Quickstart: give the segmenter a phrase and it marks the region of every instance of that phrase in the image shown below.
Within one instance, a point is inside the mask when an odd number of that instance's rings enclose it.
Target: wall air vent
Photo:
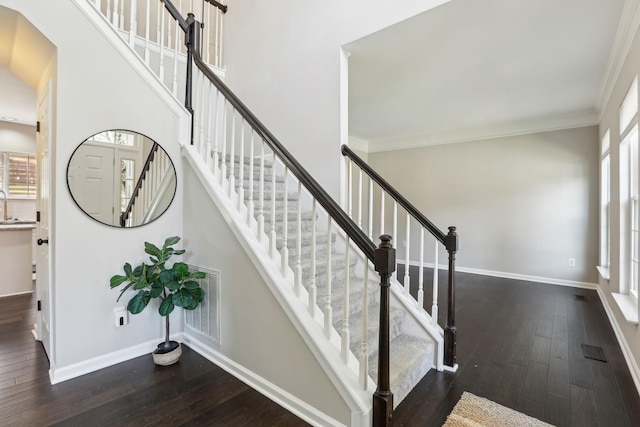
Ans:
[[[209,338],[216,343],[220,343],[220,273],[221,272],[197,266],[189,265],[190,271],[198,271],[206,273],[206,277],[198,281],[205,294],[203,302],[194,310],[185,310],[185,324],[189,327]]]

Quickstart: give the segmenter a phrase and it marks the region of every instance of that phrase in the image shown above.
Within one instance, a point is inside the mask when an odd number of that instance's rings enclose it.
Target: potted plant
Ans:
[[[196,280],[204,278],[206,273],[200,272],[190,272],[187,264],[180,262],[175,262],[170,268],[167,263],[173,255],[180,255],[184,253],[184,249],[177,250],[172,247],[180,241],[180,237],[175,236],[167,238],[161,248],[145,241],[145,252],[150,255],[150,264],[143,263],[134,268],[128,263],[124,263],[124,275],[114,275],[110,280],[110,288],[116,288],[124,284],[117,301],[118,301],[128,289],[139,291],[128,301],[127,310],[133,314],[137,314],[143,311],[152,299],[160,298],[159,311],[160,315],[165,317],[165,341],[159,344],[153,354],[155,363],[161,365],[169,365],[177,362],[182,352],[180,343],[170,340],[170,325],[169,316],[176,306],[188,310],[193,310],[203,301],[204,293]]]

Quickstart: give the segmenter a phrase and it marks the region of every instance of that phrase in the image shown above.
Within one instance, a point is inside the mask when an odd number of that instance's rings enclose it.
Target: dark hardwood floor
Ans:
[[[558,426],[602,427],[640,426],[640,400],[617,342],[595,291],[457,273],[458,372],[430,372],[394,413],[395,426],[441,426],[463,391],[469,391]],[[48,363],[41,345],[33,340],[31,329],[35,320],[34,299],[30,296],[0,298],[0,426],[167,426],[190,425],[217,426],[301,426],[308,425],[185,346],[181,362],[171,367],[156,367],[148,355],[52,386],[48,377]],[[607,363],[583,357],[581,343],[603,348]],[[440,279],[440,307],[444,310],[445,276]],[[425,285],[425,302],[430,306],[429,286]],[[578,300],[575,295],[584,296],[586,301]]]
[[[454,373],[431,371],[398,407],[394,417],[396,426],[441,426],[463,392],[468,391],[557,426],[595,427],[640,426],[640,399],[615,336],[596,291],[475,275],[457,273],[456,315],[458,372]],[[446,272],[441,272],[439,279],[439,294],[440,320],[443,325],[446,307]],[[581,344],[602,347],[607,362],[585,358]],[[430,280],[425,287],[425,306],[431,306]],[[409,268],[413,278],[418,276],[417,269]],[[418,289],[412,279],[412,293]],[[398,277],[404,274],[400,267]]]

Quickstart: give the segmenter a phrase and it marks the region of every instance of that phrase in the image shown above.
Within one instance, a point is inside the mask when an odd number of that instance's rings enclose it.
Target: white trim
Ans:
[[[55,384],[75,378],[116,364],[121,363],[146,354],[151,354],[160,342],[164,341],[164,337],[158,337],[158,338],[133,346],[102,355],[60,368],[56,368],[52,362],[49,372],[51,384]],[[180,342],[183,340],[183,333],[171,334],[171,339]],[[153,363],[150,357],[149,363]]]
[[[593,126],[599,125],[598,114],[594,111],[586,111],[584,112],[562,116],[560,115],[538,120],[530,120],[477,128],[457,130],[435,134],[425,134],[409,135],[372,141],[368,142],[368,153],[401,150],[447,144],[516,136]]]
[[[311,424],[320,426],[344,426],[344,424],[317,410],[317,409],[250,370],[232,360],[188,334],[185,334],[184,338],[187,345],[192,349],[216,365],[284,408]]]
[[[638,307],[637,300],[631,295],[627,294],[623,294],[612,292],[611,295],[618,306],[626,321],[631,324],[638,325]]]
[[[348,141],[348,145],[351,149],[367,153],[369,152],[369,142],[366,140],[349,135]]]
[[[288,275],[285,279],[279,267],[279,253],[274,259],[269,255],[266,241],[259,241],[256,237],[257,224],[252,221],[251,228],[246,224],[246,212],[239,212],[217,180],[211,177],[210,170],[193,145],[182,146],[182,154],[220,212],[229,227],[291,322],[334,386],[352,413],[352,419],[358,419],[357,413],[362,421],[353,426],[367,426],[371,411],[371,397],[376,389],[371,384],[367,390],[362,390],[358,380],[358,362],[350,351],[348,363],[343,362],[340,352],[341,345],[338,333],[333,333],[331,340],[327,341],[324,332],[324,314],[318,309],[312,319],[306,306],[307,294],[305,289],[300,290],[301,296],[296,295],[293,284],[293,275]],[[289,286],[278,285],[284,280],[289,281]]]
[[[619,344],[633,380],[637,390],[640,394],[640,368],[635,359],[627,341],[613,312],[610,305],[607,300],[605,293],[599,285],[596,289],[606,313]]]
[[[595,290],[598,285],[594,283],[590,283],[553,278],[527,275],[516,273],[495,271],[466,267],[456,266],[456,271],[460,272],[503,278],[541,283]],[[446,270],[448,266],[440,263],[437,268],[441,270]],[[434,268],[434,263],[424,263],[423,267]],[[412,266],[419,266],[419,262],[411,261],[408,263]],[[398,265],[405,265],[406,261],[398,259],[397,262]]]
[[[626,0],[621,15],[617,30],[607,63],[605,73],[605,77],[602,82],[596,105],[599,112],[599,121],[602,120],[608,102],[618,81],[625,62],[628,56],[634,39],[640,25],[640,9],[638,0]]]

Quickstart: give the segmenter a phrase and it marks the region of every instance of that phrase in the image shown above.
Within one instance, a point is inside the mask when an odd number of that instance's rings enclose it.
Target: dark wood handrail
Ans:
[[[159,148],[159,144],[155,142],[154,143],[148,155],[140,175],[138,179],[135,187],[133,191],[126,209],[120,216],[120,226],[125,228],[126,221],[130,214],[132,210],[139,192],[145,179],[146,175],[150,168],[152,162],[154,158],[155,154]]]
[[[374,253],[376,246],[347,214],[285,148],[277,139],[228,87],[214,74],[202,59],[199,52],[194,51],[193,58],[195,63],[200,70],[221,93],[243,118],[276,154],[288,169],[293,173],[340,227],[344,230],[347,235],[363,252],[370,260],[374,261]]]
[[[219,9],[224,13],[226,13],[228,8],[227,5],[224,5],[214,0],[204,0],[207,2],[211,4]]]
[[[350,159],[378,184],[387,193],[395,200],[412,216],[435,237],[444,245],[447,245],[446,235],[427,218],[392,186],[373,169],[352,150],[346,145],[342,145],[341,150],[342,154]]]

